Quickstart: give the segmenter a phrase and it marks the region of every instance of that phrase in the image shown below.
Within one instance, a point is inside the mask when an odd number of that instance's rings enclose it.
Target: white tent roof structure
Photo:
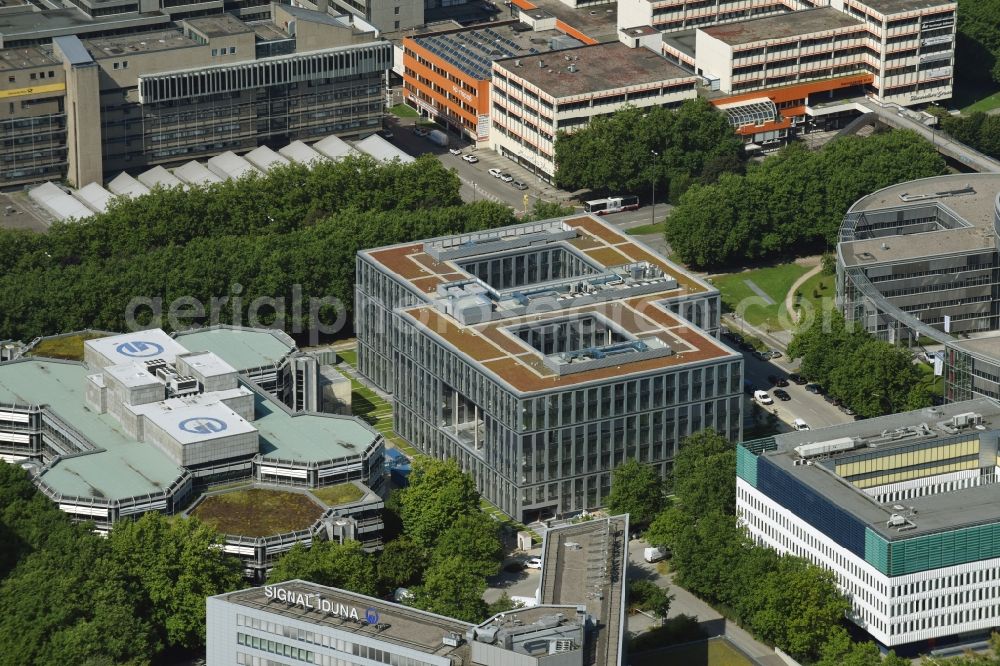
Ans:
[[[193,160],[173,170],[173,175],[185,182],[191,185],[200,186],[223,182],[223,178],[217,175],[200,162]]]
[[[294,162],[309,166],[316,161],[321,161],[327,159],[325,156],[306,144],[299,140],[297,140],[278,150],[279,154]]]
[[[355,144],[358,149],[370,155],[379,161],[386,162],[397,159],[404,163],[414,162],[415,158],[395,146],[377,134],[373,134]]]
[[[262,145],[246,154],[244,158],[259,169],[264,172],[270,171],[274,166],[289,164],[289,160],[285,157],[277,153],[267,146]]]
[[[170,188],[178,186],[184,186],[182,180],[172,174],[163,167],[158,165],[149,170],[138,175],[138,180],[151,189],[159,186],[165,188]]]
[[[80,189],[73,192],[73,196],[98,213],[102,213],[106,211],[111,200],[115,195],[99,184],[93,182]]]
[[[107,189],[116,194],[131,197],[136,197],[148,194],[151,190],[127,173],[123,172],[108,183]]]
[[[259,174],[262,172],[245,159],[237,155],[231,151],[227,151],[208,159],[206,166],[208,169],[225,180],[232,179],[238,179],[251,173]]]
[[[89,217],[94,213],[79,200],[68,194],[52,182],[47,182],[29,191],[29,198],[38,204],[57,220],[78,219],[84,219]]]
[[[348,155],[358,153],[354,149],[336,135],[331,135],[313,144],[312,148],[327,157],[333,160],[338,160]]]

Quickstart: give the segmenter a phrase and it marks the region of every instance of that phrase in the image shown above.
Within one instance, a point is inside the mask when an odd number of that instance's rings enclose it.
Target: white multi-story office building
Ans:
[[[851,619],[885,647],[921,643],[962,634],[986,633],[1000,624],[1000,520],[997,447],[1000,430],[1000,403],[984,398],[742,443],[737,450],[737,514],[753,538],[763,545],[807,559],[834,572],[852,605]]]
[[[664,59],[660,54],[644,47],[645,35],[632,35],[630,43],[615,42],[593,45],[521,58],[494,61],[491,91],[491,148],[534,172],[538,177],[551,182],[556,170],[554,155],[555,136],[560,130],[571,132],[587,126],[593,118],[614,113],[627,104],[636,107],[675,106],[695,97],[697,77]]]

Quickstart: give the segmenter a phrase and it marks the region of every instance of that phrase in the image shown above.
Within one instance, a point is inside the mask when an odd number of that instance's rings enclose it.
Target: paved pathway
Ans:
[[[748,288],[765,301],[765,305],[769,306],[776,304],[772,297],[750,279],[744,279],[743,281]]]
[[[790,317],[793,322],[797,323],[799,318],[800,314],[794,307],[795,295],[801,286],[808,280],[820,272],[823,269],[822,262],[798,278],[789,289],[785,297],[785,308]]]

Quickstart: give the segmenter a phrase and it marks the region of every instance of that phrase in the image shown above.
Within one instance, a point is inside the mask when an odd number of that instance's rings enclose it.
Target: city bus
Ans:
[[[584,206],[585,212],[599,215],[603,215],[638,209],[639,205],[638,197],[634,195],[622,195],[603,199],[594,200],[585,202]]]

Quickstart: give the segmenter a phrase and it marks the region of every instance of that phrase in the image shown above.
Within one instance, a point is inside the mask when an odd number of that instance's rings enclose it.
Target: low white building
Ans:
[[[554,146],[557,131],[572,132],[588,125],[593,118],[614,113],[627,105],[638,107],[675,106],[696,96],[696,76],[667,61],[658,52],[645,47],[645,34],[628,44],[616,42],[591,45],[528,57],[499,60],[493,63],[490,142],[493,149],[530,170],[541,179],[551,182],[556,171]],[[650,29],[654,43],[658,44],[658,33]]]

